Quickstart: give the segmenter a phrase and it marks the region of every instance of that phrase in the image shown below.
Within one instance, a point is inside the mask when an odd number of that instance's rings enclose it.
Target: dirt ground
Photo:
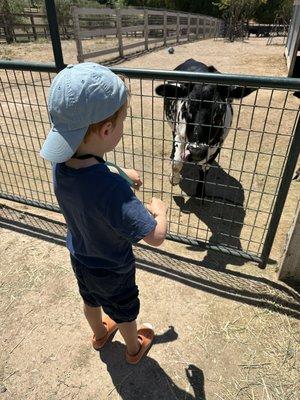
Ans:
[[[162,247],[163,253],[139,247],[135,249],[138,260],[137,280],[140,288],[141,308],[139,322],[150,321],[156,328],[157,340],[147,357],[139,367],[127,366],[124,360],[124,345],[118,332],[112,343],[99,354],[91,350],[88,327],[82,315],[81,304],[74,279],[70,269],[67,251],[60,243],[64,233],[63,227],[52,221],[61,220],[57,214],[3,201],[0,224],[1,228],[0,311],[1,318],[0,399],[134,399],[194,399],[217,400],[221,399],[294,400],[299,399],[299,343],[300,323],[299,296],[296,291],[275,280],[278,263],[299,196],[299,184],[293,182],[285,211],[267,269],[262,271],[253,263],[237,262],[234,258],[168,241]],[[265,46],[265,39],[252,39],[246,43],[227,43],[210,40],[177,46],[173,57],[164,49],[125,61],[121,66],[171,69],[190,56],[214,66],[223,72],[263,75],[286,76],[286,70],[282,46]],[[50,46],[44,43],[1,48],[2,54],[27,60],[29,53],[31,61],[50,61]],[[65,42],[63,46],[66,62],[76,62],[74,44]],[[138,117],[138,91],[133,99],[133,114]],[[293,111],[298,108],[297,101],[289,95],[288,102]],[[208,224],[204,214],[195,214],[203,223]],[[226,165],[226,147],[221,165]],[[262,98],[264,108],[268,97],[265,93]],[[147,188],[152,183],[145,174]],[[234,146],[229,138],[228,151]],[[174,204],[170,218],[176,213]],[[247,188],[247,177],[242,184]],[[139,83],[134,82],[133,92]],[[167,165],[165,179],[169,173]],[[289,122],[283,128],[288,130]],[[279,170],[274,173],[279,178]],[[165,157],[169,156],[167,147]]]

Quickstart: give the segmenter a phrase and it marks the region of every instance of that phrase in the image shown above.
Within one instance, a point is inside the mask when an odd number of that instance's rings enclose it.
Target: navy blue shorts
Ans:
[[[80,294],[82,296],[84,303],[91,307],[102,307],[105,313],[117,323],[130,322],[136,319],[138,315],[140,306],[138,295],[139,291],[135,281],[135,267],[134,263],[127,267],[121,267],[117,269],[110,270],[101,268],[88,268],[71,255],[71,264],[77,280]]]

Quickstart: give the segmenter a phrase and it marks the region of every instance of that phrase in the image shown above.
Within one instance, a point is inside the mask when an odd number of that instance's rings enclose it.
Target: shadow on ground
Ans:
[[[189,196],[187,200],[182,196],[174,196],[173,199],[183,214],[193,214],[208,227],[207,228],[211,233],[206,247],[208,251],[203,260],[203,264],[208,266],[212,264],[220,270],[225,269],[228,264],[240,266],[249,261],[244,258],[224,253],[217,253],[208,246],[218,245],[222,242],[222,246],[237,250],[243,253],[240,237],[244,222],[245,215],[244,202],[244,190],[240,182],[228,174],[227,174],[215,161],[206,176],[205,181],[205,190],[206,194],[203,200],[195,197],[197,183],[199,180],[199,166],[192,164],[184,164],[182,171],[182,179],[180,183],[180,187],[183,192]],[[199,246],[190,246],[189,250],[199,251]]]
[[[138,268],[182,283],[196,289],[205,291],[221,297],[252,305],[296,318],[300,318],[300,296],[297,291],[284,285],[260,276],[248,275],[242,272],[215,268],[214,263],[208,264],[208,261],[197,261],[158,249],[154,249],[146,245],[138,244],[134,248]],[[8,229],[60,245],[65,245],[66,228],[65,224],[30,212],[21,211],[3,204],[0,208],[0,227]]]
[[[142,399],[149,400],[155,399],[166,400],[174,399],[183,400],[206,400],[204,385],[204,375],[201,369],[194,365],[188,365],[185,370],[188,386],[187,390],[181,389],[160,366],[155,360],[147,356],[140,362],[138,366],[127,364],[124,360],[125,346],[118,341],[114,341],[106,345],[99,353],[101,361],[105,364],[113,382],[113,389],[108,393],[107,398],[114,398],[116,391],[122,400],[138,400]],[[169,337],[168,331],[164,336],[164,342],[174,340],[174,329]],[[154,345],[161,340],[159,334]],[[170,365],[171,370],[173,365]]]

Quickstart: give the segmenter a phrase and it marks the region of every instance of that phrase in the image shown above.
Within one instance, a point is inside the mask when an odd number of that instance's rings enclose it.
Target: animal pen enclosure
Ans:
[[[169,206],[169,239],[189,244],[202,246],[265,264],[267,261],[299,152],[300,144],[299,110],[290,94],[290,90],[300,90],[299,81],[292,79],[263,78],[215,74],[203,74],[115,68],[114,71],[127,77],[127,84],[131,93],[131,103],[122,141],[113,153],[108,155],[108,160],[120,166],[132,167],[140,171],[144,183],[143,188],[138,195],[144,203],[154,195],[163,199]],[[51,167],[39,157],[38,152],[50,126],[46,105],[46,95],[56,69],[49,66],[35,66],[18,63],[1,62],[1,99],[0,112],[1,134],[1,197],[52,210],[59,211],[51,186]],[[212,166],[205,182],[207,197],[202,200],[193,197],[198,178],[196,165],[189,163],[184,164],[183,177],[178,187],[168,183],[171,167],[169,157],[173,143],[172,132],[165,119],[162,100],[155,95],[154,88],[165,80],[195,82],[203,84],[208,82],[220,85],[252,86],[259,89],[233,105],[234,117],[230,132],[216,161]]]
[[[300,89],[299,80],[289,78],[273,78],[237,75],[186,73],[188,72],[114,68],[114,72],[124,75],[131,93],[131,101],[122,141],[113,153],[108,155],[108,160],[125,167],[132,167],[140,171],[144,184],[139,196],[144,203],[154,195],[163,199],[169,205],[169,239],[195,246],[199,246],[257,262],[264,266],[267,262],[299,153],[300,139],[299,105],[290,92]],[[64,67],[60,46],[57,27],[50,24],[53,40],[56,65],[46,65],[4,61],[0,62],[1,101],[0,106],[0,123],[1,197],[7,199],[55,211],[59,211],[51,185],[51,167],[40,158],[38,152],[50,126],[46,103],[48,89],[55,74]],[[155,87],[165,81],[197,83],[201,85],[208,83],[221,86],[226,90],[230,87],[253,87],[258,89],[247,97],[233,103],[234,117],[228,136],[215,162],[212,166],[204,182],[207,195],[204,199],[194,198],[195,188],[198,181],[198,166],[192,163],[185,163],[180,184],[173,187],[169,181],[171,167],[169,158],[173,143],[172,130],[165,119],[162,99],[155,95]],[[52,8],[48,14],[54,16]]]

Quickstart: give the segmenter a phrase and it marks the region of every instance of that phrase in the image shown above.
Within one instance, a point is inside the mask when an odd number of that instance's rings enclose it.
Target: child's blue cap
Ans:
[[[52,128],[47,137],[39,154],[44,158],[52,162],[59,163],[64,162],[71,158],[81,143],[88,129],[89,125],[100,122],[113,115],[126,101],[128,94],[127,89],[123,81],[106,67],[90,62],[73,65],[69,65],[56,76],[51,85],[48,101],[48,108],[52,124]]]

